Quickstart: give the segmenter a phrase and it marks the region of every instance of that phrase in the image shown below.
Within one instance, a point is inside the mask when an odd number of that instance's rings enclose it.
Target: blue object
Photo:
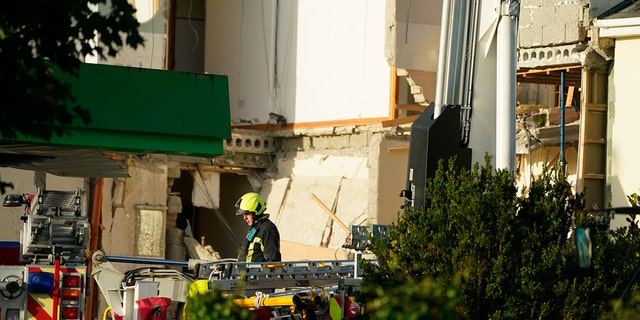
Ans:
[[[587,268],[590,266],[592,253],[590,234],[589,228],[584,228],[578,227],[575,231],[575,239],[576,253],[578,265],[582,268]]]
[[[255,228],[251,228],[246,237],[246,239],[250,242],[252,242],[254,239],[256,235],[257,229]]]
[[[46,272],[35,272],[29,273],[28,280],[28,291],[32,293],[49,293],[53,292],[54,286],[54,274]]]

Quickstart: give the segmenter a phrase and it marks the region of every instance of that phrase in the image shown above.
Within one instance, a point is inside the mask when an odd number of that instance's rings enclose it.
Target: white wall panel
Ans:
[[[640,108],[638,108],[637,85],[636,79],[640,73],[640,65],[637,61],[637,54],[640,50],[640,38],[633,38],[629,39],[616,39],[614,74],[613,78],[615,90],[613,94],[614,104],[610,105],[609,123],[611,135],[609,141],[610,145],[610,181],[613,206],[629,206],[626,196],[635,193],[640,193],[640,171],[637,164],[640,157],[640,152],[638,138],[638,121],[640,117]]]
[[[331,0],[327,1],[278,1],[277,11],[273,1],[245,2],[220,0],[207,2],[207,13],[205,49],[205,68],[206,72],[229,75],[231,121],[265,123],[269,121],[269,113],[274,112],[285,116],[289,122],[309,122],[379,117],[388,117],[390,69],[386,62],[384,54],[384,34],[385,2],[381,1],[364,2]]]

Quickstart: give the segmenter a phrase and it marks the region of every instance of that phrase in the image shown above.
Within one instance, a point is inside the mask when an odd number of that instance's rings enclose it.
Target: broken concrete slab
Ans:
[[[336,197],[340,183],[341,177],[296,176],[292,181],[278,219],[278,226],[280,233],[281,239],[294,242],[315,246],[319,246],[323,241],[324,234],[326,225],[330,219],[316,203],[311,200],[311,193],[316,194],[319,199],[330,207],[332,207]]]

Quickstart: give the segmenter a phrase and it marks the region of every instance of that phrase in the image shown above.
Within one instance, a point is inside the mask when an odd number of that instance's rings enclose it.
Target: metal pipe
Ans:
[[[566,174],[565,147],[565,98],[564,94],[565,90],[565,72],[561,70],[560,77],[560,154],[559,158],[560,162],[560,174]]]
[[[447,75],[445,74],[448,51],[448,38],[450,26],[450,22],[451,0],[443,0],[443,4],[441,20],[441,26],[439,44],[439,51],[437,73],[437,78],[435,98],[434,118],[437,118],[442,112],[445,87],[445,79],[447,79]]]
[[[516,45],[517,23],[517,17],[519,13],[519,2],[515,0],[510,0],[502,2],[497,31],[497,63],[496,110],[496,168],[512,171],[515,169],[515,131],[516,73],[517,49]]]
[[[189,262],[188,261],[178,260],[152,259],[154,258],[131,257],[119,256],[113,256],[109,255],[104,257],[106,257],[108,261],[113,262],[136,263],[152,264],[171,265],[184,266],[188,266]]]
[[[470,12],[470,19],[467,24],[469,33],[467,41],[467,56],[465,70],[465,75],[463,78],[466,82],[462,85],[465,90],[462,95],[461,104],[461,136],[460,140],[461,146],[466,147],[468,146],[470,137],[471,116],[473,105],[473,92],[475,84],[475,66],[478,37],[478,22],[480,11],[480,7],[478,2],[474,2],[474,6],[469,8]]]
[[[449,37],[449,49],[447,65],[447,83],[445,90],[444,105],[457,105],[461,104],[461,86],[464,81],[462,64],[466,53],[465,46],[465,41],[468,35],[466,23],[468,20],[468,5],[467,1],[455,0],[451,9],[452,22],[450,26]]]
[[[54,247],[54,254],[55,258],[54,267],[54,277],[53,300],[53,310],[54,310],[52,318],[54,320],[58,320],[58,313],[57,311],[60,305],[60,294],[61,290],[60,285],[61,285],[60,278],[60,258]]]

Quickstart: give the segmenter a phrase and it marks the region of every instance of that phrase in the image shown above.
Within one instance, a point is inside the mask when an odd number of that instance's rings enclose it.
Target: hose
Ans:
[[[186,311],[186,306],[187,308],[188,299],[184,304],[182,308],[182,318],[183,320],[187,320]]]
[[[103,320],[107,320],[107,316],[108,312],[112,310],[112,309],[110,306],[106,308],[103,314]]]

